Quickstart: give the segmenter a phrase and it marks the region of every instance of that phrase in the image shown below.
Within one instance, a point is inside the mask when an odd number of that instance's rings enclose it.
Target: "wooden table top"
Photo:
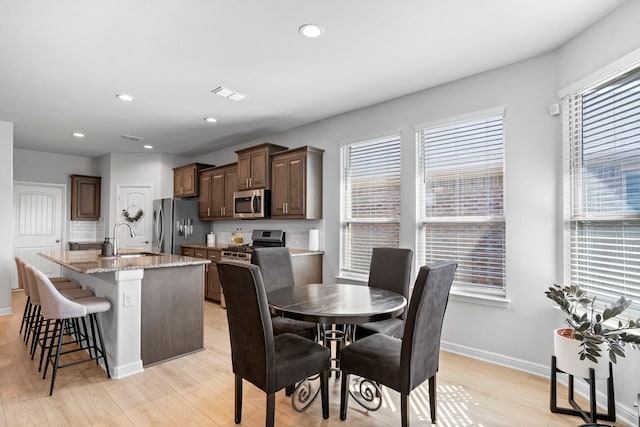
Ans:
[[[354,324],[383,320],[401,315],[408,302],[403,296],[392,291],[360,285],[344,284],[309,284],[275,290],[267,294],[270,307],[276,313],[290,318],[321,323]]]

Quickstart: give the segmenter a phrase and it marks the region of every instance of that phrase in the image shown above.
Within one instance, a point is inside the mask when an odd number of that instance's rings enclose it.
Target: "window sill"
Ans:
[[[450,294],[450,300],[456,301],[503,308],[507,308],[510,306],[511,302],[506,296],[492,295],[468,292],[452,288]]]

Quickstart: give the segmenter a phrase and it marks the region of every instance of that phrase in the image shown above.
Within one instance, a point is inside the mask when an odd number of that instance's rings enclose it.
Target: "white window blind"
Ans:
[[[469,290],[505,294],[505,222],[503,204],[504,146],[503,113],[420,129],[416,133],[418,151],[419,191],[418,197],[420,204],[418,235],[419,257],[421,263],[430,263],[445,259],[453,259],[459,263],[453,285]]]
[[[390,137],[355,143],[342,146],[340,150],[342,205],[341,244],[341,273],[368,274],[372,250],[376,247],[399,247],[400,207],[400,170],[401,166],[400,155],[400,135]]]
[[[563,99],[564,115],[565,163],[565,214],[566,218],[565,243],[570,258],[566,266],[565,280],[585,288],[602,303],[608,303],[623,295],[635,301],[632,311],[636,316],[640,314],[640,68],[606,82],[571,95]]]

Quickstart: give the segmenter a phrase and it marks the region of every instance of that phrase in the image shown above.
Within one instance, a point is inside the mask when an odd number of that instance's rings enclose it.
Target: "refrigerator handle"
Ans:
[[[162,207],[160,207],[158,214],[158,220],[156,224],[156,229],[157,233],[156,234],[158,237],[158,246],[161,251],[165,249],[163,247],[164,239],[164,216]]]

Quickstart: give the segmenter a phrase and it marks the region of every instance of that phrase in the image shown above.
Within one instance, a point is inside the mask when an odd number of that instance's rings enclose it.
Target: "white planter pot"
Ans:
[[[598,363],[594,363],[588,359],[580,360],[580,341],[565,336],[561,333],[571,329],[565,328],[561,328],[554,331],[554,354],[556,357],[556,364],[557,368],[576,377],[585,378],[589,378],[589,368],[595,368],[595,379],[605,379],[609,377],[609,363],[608,353],[602,349]]]

